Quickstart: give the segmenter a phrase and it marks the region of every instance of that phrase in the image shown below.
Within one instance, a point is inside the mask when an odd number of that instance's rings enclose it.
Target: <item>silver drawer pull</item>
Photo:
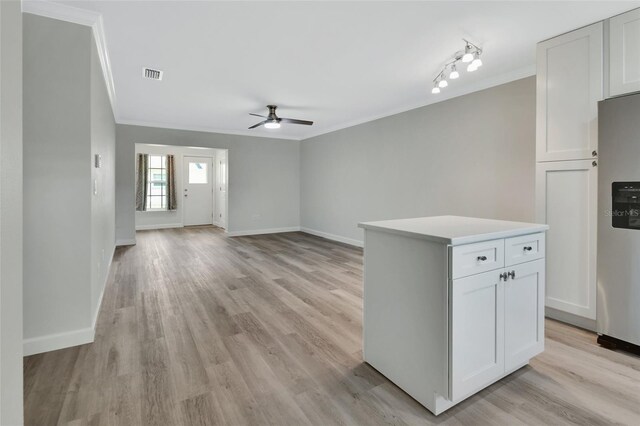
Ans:
[[[522,248],[524,249],[522,250],[527,251],[532,251],[532,247],[530,246],[526,246]]]
[[[478,255],[477,260],[482,262],[487,260],[487,257],[485,256],[479,256]]]

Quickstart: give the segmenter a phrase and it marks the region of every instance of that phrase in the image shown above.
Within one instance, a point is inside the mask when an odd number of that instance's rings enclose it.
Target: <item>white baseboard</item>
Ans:
[[[231,237],[244,236],[257,235],[278,233],[293,232],[301,231],[300,227],[294,227],[278,228],[260,229],[241,231],[227,231],[227,235]]]
[[[592,319],[581,317],[570,313],[564,312],[554,308],[549,307],[545,307],[545,316],[549,318],[591,331],[596,332],[596,321]]]
[[[340,236],[320,231],[319,231],[304,227],[299,228],[302,232],[317,236],[331,240],[339,242],[358,247],[363,247],[364,245],[363,241],[358,240]]]
[[[146,230],[165,229],[176,228],[180,228],[184,227],[182,223],[171,223],[167,224],[162,224],[142,225],[138,225],[136,226],[136,230]]]
[[[96,312],[95,310],[92,323],[92,327],[95,333],[98,316],[100,312],[101,306],[105,291],[111,275],[111,268],[113,259],[115,252],[115,247],[114,247],[109,258],[107,269],[107,273],[102,288],[96,307]]]
[[[115,245],[116,247],[121,246],[137,245],[136,244],[136,240],[135,238],[133,239],[120,239],[116,240]]]
[[[23,356],[27,356],[85,344],[94,342],[95,329],[92,327],[82,329],[61,333],[26,339],[23,342]]]

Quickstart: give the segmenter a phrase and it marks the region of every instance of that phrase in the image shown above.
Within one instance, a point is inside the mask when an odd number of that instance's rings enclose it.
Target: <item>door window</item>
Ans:
[[[189,162],[188,180],[189,184],[207,184],[208,180],[207,163],[201,162],[203,163],[197,162]]]

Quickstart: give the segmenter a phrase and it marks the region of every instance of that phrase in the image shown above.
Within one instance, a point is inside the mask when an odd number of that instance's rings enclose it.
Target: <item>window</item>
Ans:
[[[207,184],[208,182],[207,163],[189,162],[189,167],[188,176],[189,184]]]
[[[148,210],[167,210],[167,157],[163,155],[148,155],[148,178],[147,205]]]

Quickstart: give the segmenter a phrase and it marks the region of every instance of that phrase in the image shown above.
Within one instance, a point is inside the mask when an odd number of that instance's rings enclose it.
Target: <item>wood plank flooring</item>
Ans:
[[[597,347],[594,334],[548,320],[546,350],[529,365],[436,418],[361,359],[362,250],[300,233],[228,238],[216,227],[191,228],[138,232],[138,245],[117,250],[101,309],[94,343],[24,358],[26,425],[260,425],[344,425],[413,424],[417,425],[640,424],[640,358]]]

